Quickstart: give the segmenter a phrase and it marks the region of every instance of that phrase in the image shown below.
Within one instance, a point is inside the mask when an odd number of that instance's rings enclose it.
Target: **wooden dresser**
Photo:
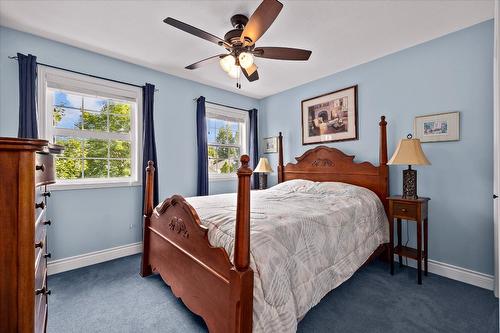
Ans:
[[[52,222],[46,219],[47,200],[51,193],[47,191],[47,185],[55,183],[55,164],[53,154],[61,151],[61,146],[49,146],[48,142],[43,140],[8,138],[0,138],[0,298],[0,332],[4,333],[17,332],[45,332],[47,320],[47,296],[51,294],[47,284],[47,259],[50,255],[47,250],[46,229]]]

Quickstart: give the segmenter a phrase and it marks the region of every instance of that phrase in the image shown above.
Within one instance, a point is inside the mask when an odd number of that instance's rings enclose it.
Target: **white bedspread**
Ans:
[[[251,267],[254,272],[253,332],[296,332],[298,321],[330,291],[348,279],[368,258],[379,245],[388,241],[388,222],[382,203],[374,193],[367,189],[343,183],[329,182],[321,183],[303,180],[293,180],[278,185],[269,189],[251,192]],[[232,261],[234,244],[236,201],[236,193],[201,197],[194,197],[186,199],[196,210],[205,226],[209,227],[209,239],[212,245],[225,248]]]

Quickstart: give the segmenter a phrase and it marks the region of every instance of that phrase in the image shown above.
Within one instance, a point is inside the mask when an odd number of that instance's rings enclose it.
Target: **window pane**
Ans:
[[[108,161],[107,159],[85,159],[84,162],[84,177],[87,178],[100,178],[107,177],[108,175],[107,165]]]
[[[62,91],[54,91],[54,105],[57,106],[67,107],[72,108],[81,109],[82,105],[82,96],[81,96],[74,94],[67,93]]]
[[[98,139],[85,139],[84,144],[84,157],[90,157],[107,158],[108,156],[108,140]]]
[[[102,111],[105,109],[106,103],[107,105],[106,99],[95,97],[88,97],[84,96],[83,99],[83,105],[84,109],[88,110],[97,111]]]
[[[131,105],[127,103],[122,103],[114,101],[109,101],[109,105],[107,107],[107,112],[111,114],[120,115],[124,115],[129,116],[131,112]]]
[[[208,153],[209,159],[208,161],[209,173],[226,174],[230,174],[236,172],[238,168],[238,164],[240,153],[240,148],[238,147],[212,146],[208,146]]]
[[[82,178],[82,166],[81,159],[66,158],[56,157],[56,177],[59,179],[75,179]]]
[[[83,154],[82,144],[82,140],[81,139],[76,137],[62,136],[55,136],[54,138],[54,142],[65,147],[64,150],[62,157],[75,158],[81,158]]]
[[[89,130],[100,131],[107,131],[107,117],[106,113],[101,113],[84,111],[83,114],[83,129]]]
[[[211,158],[209,157],[208,163],[208,167],[209,173],[219,173],[219,168],[217,166],[217,159]]]
[[[56,106],[53,110],[53,119],[54,127],[58,128],[69,129],[80,129],[82,125],[82,115],[81,111],[77,109],[65,108]]]
[[[119,116],[110,114],[109,117],[110,125],[109,123],[110,128],[110,132],[130,132],[130,116]]]
[[[110,157],[113,158],[130,158],[131,156],[131,145],[129,141],[111,140],[110,145]]]
[[[131,161],[129,160],[110,160],[110,177],[130,177],[131,175]]]

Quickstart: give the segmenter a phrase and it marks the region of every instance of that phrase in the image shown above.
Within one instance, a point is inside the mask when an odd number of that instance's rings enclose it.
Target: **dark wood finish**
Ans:
[[[249,157],[245,154],[241,159],[242,165],[238,171],[238,190],[235,245],[235,262],[233,266],[225,249],[212,247],[208,240],[208,229],[202,225],[199,217],[193,207],[186,202],[180,195],[175,195],[165,201],[154,211],[152,204],[152,197],[154,170],[152,162],[148,163],[146,183],[144,230],[144,247],[141,271],[143,277],[157,272],[172,289],[173,293],[183,301],[189,309],[203,318],[211,332],[252,332],[253,286],[253,271],[249,268],[250,236],[250,177],[252,172],[248,165]]]
[[[141,267],[141,275],[145,277],[157,272],[171,288],[174,294],[181,299],[189,309],[203,318],[211,332],[252,332],[254,274],[250,267],[250,178],[253,171],[248,167],[249,157],[245,154],[241,159],[241,166],[238,170],[238,185],[235,232],[234,264],[229,260],[229,256],[223,248],[212,247],[208,240],[208,229],[203,226],[195,209],[181,196],[175,195],[167,199],[154,210],[153,203],[153,189],[154,169],[153,162],[148,162],[146,173],[144,216],[143,253]],[[321,181],[341,181],[368,188],[376,193],[387,208],[388,184],[386,126],[385,117],[380,121],[380,165],[377,167],[368,162],[356,163],[353,156],[349,156],[334,148],[318,147],[307,152],[297,159],[297,163],[283,166],[283,150],[282,133],[278,136],[279,149],[278,181],[300,178]],[[369,262],[390,248],[384,244],[377,248],[367,261]]]
[[[4,204],[0,205],[0,243],[2,247],[0,255],[0,332],[44,332],[46,327],[47,309],[47,296],[50,292],[47,287],[46,280],[46,265],[47,251],[45,215],[48,195],[46,185],[55,182],[53,156],[43,151],[48,149],[47,141],[43,140],[8,138],[0,138],[0,201]]]
[[[254,49],[253,54],[257,57],[272,59],[282,60],[299,61],[307,61],[310,57],[312,51],[308,50],[294,48],[282,47],[259,47]]]
[[[283,148],[283,139],[282,132],[279,132],[278,141],[278,154],[279,158],[278,163],[278,183],[280,183],[284,181],[284,177],[283,170],[284,172],[283,157],[283,153],[284,149]]]
[[[431,198],[421,197],[417,199],[408,199],[401,196],[392,196],[387,198],[389,203],[389,212],[388,214],[390,226],[390,234],[391,268],[390,267],[391,274],[394,274],[394,261],[393,254],[398,254],[400,267],[402,264],[402,257],[410,258],[417,261],[417,278],[418,284],[422,284],[422,259],[424,262],[424,274],[428,276],[428,202]],[[416,222],[417,232],[417,249],[412,248],[402,245],[401,238],[401,227],[402,219],[404,219]],[[396,219],[398,236],[398,245],[394,248],[394,242],[393,227],[394,219]],[[422,228],[424,233],[423,238],[423,250],[422,247]]]
[[[188,33],[216,44],[219,45],[227,45],[223,39],[209,33],[200,29],[170,17],[167,17],[163,22]]]
[[[352,86],[348,87],[320,95],[306,99],[307,100],[302,100],[301,105],[301,117],[302,145],[324,144],[326,143],[347,141],[358,140],[359,135],[358,124],[359,124],[358,119],[358,88],[357,84]],[[355,137],[353,138],[339,139],[316,142],[305,143],[304,140],[304,111],[303,113],[304,107],[304,103],[310,100],[315,99],[332,94],[351,89],[354,88],[355,104]],[[382,116],[381,123],[385,121],[385,116]],[[384,138],[380,137],[380,141]]]
[[[276,0],[264,0],[257,8],[251,16],[249,20],[245,25],[243,32],[241,34],[240,41],[246,46],[251,46],[265,33],[275,20],[278,15],[282,9],[283,4]]]

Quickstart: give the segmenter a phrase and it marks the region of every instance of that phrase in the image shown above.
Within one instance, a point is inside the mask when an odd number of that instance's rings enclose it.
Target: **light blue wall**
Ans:
[[[0,26],[0,136],[16,136],[18,124],[18,75],[17,62],[8,59],[9,55],[16,55],[17,51],[25,54],[32,53],[38,57],[38,61],[74,70],[119,80],[141,84],[148,82],[155,84],[159,91],[155,95],[155,124],[160,176],[160,197],[164,198],[175,193],[191,196],[196,194],[196,128],[195,113],[196,105],[193,99],[203,94],[208,100],[245,108],[258,108],[259,102],[254,99],[141,67],[77,48],[6,28]],[[54,191],[50,203],[49,214],[55,222],[48,233],[53,259],[58,259],[140,241],[141,237],[141,189],[137,187],[63,191]],[[218,182],[211,184],[211,193],[235,191],[236,186],[235,182]]]
[[[285,161],[291,161],[311,147],[301,145],[301,100],[357,84],[358,90],[359,140],[330,144],[350,154],[356,154],[358,161],[367,160],[378,164],[378,123],[380,115],[386,115],[389,123],[388,128],[389,154],[393,153],[399,139],[412,131],[414,117],[418,115],[454,111],[461,111],[461,140],[457,142],[425,143],[422,147],[433,165],[426,167],[418,167],[418,190],[420,195],[430,197],[429,250],[431,259],[493,275],[493,207],[492,203],[493,171],[493,21],[491,20],[474,26],[301,86],[261,100],[260,115],[260,133],[262,137],[274,136],[281,130],[284,134]],[[401,167],[390,167],[391,194],[401,193]],[[273,165],[278,164],[274,153],[270,158]],[[410,237],[414,241],[416,236],[412,231]],[[271,182],[276,183],[276,174]],[[412,223],[410,231],[415,230]]]
[[[279,130],[284,133],[285,161],[289,161],[311,147],[301,145],[300,110],[301,100],[356,84],[359,89],[359,141],[330,144],[358,157],[376,163],[378,158],[378,119],[384,113],[388,119],[389,152],[393,152],[399,139],[412,131],[413,116],[448,111],[461,111],[461,140],[457,142],[427,143],[422,146],[433,166],[419,168],[419,193],[430,197],[430,257],[435,260],[489,274],[493,274],[493,210],[491,197],[493,184],[493,93],[492,89],[493,47],[493,21],[488,21],[477,25],[281,93],[259,101],[48,40],[5,28],[0,28],[0,136],[15,136],[17,132],[18,102],[17,63],[6,58],[18,52],[36,54],[39,61],[120,80],[139,83],[152,82],[160,90],[155,97],[155,120],[160,170],[160,196],[165,197],[175,193],[194,196],[196,189],[196,161],[195,106],[193,98],[204,95],[207,99],[241,107],[259,109],[260,138],[276,135]],[[140,187],[54,192],[49,212],[56,223],[49,233],[52,251],[56,259],[140,241]],[[401,193],[401,167],[391,167],[391,193]],[[212,193],[235,191],[235,183],[211,183]],[[275,166],[277,155],[268,155]],[[277,181],[275,173],[270,180],[271,185]],[[410,237],[414,243],[415,236],[411,227]]]

